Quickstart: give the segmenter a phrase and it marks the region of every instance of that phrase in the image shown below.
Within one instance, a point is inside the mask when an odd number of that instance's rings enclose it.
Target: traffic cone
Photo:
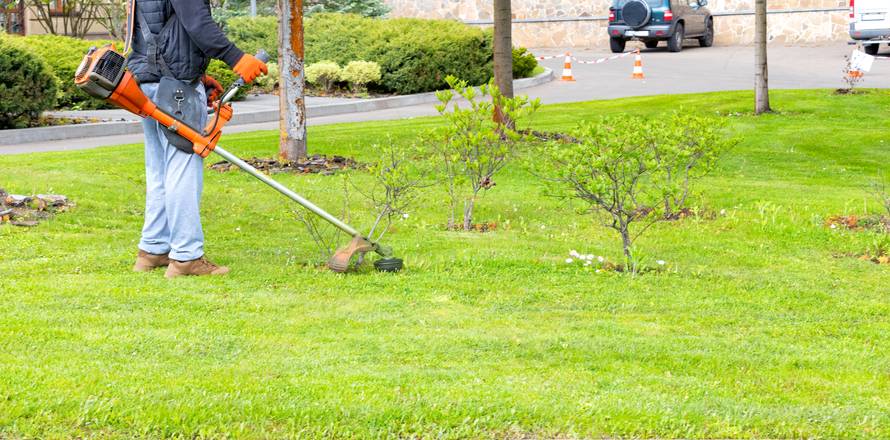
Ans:
[[[636,52],[633,71],[632,76],[633,79],[644,79],[644,76],[642,66],[642,62],[641,55],[639,49]]]
[[[571,58],[571,53],[567,52],[565,57],[564,68],[561,79],[563,81],[575,81],[572,71]]]

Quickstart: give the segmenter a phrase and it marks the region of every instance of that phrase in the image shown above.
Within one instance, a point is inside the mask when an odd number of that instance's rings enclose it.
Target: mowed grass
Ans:
[[[889,438],[890,430],[890,268],[838,255],[864,251],[878,236],[828,230],[821,225],[826,215],[878,212],[867,184],[890,162],[886,127],[890,124],[890,93],[875,90],[861,96],[832,96],[830,91],[774,91],[773,106],[782,113],[751,117],[752,95],[744,92],[628,99],[544,107],[532,122],[536,129],[561,130],[606,113],[631,112],[657,117],[673,110],[732,113],[730,131],[744,139],[699,186],[694,204],[726,213],[718,218],[658,224],[637,242],[647,261],[667,260],[668,271],[636,277],[595,273],[563,262],[571,249],[620,259],[618,236],[573,211],[571,204],[545,196],[542,184],[518,166],[509,167],[479,205],[477,219],[499,222],[499,230],[488,234],[445,232],[445,193],[429,189],[408,219],[397,224],[387,239],[407,262],[405,272],[338,275],[321,269],[311,240],[292,214],[295,205],[243,173],[206,173],[203,214],[208,256],[234,269],[228,277],[165,280],[162,273],[130,273],[142,221],[144,185],[141,145],[73,152],[0,157],[0,186],[14,193],[63,193],[77,201],[77,208],[33,229],[0,226],[0,437],[465,438],[589,437],[738,438]],[[372,144],[392,135],[395,142],[410,142],[439,122],[431,118],[311,128],[310,151],[373,159]],[[341,177],[276,175],[277,179],[337,213],[343,205]],[[269,156],[276,150],[276,132],[230,135],[222,143],[243,156]],[[366,229],[371,215],[354,196],[350,219]]]

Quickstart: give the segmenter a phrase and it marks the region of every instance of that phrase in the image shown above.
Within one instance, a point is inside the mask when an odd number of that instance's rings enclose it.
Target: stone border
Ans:
[[[576,22],[599,21],[607,21],[609,16],[575,16],[573,17],[551,17],[529,18],[515,19],[511,22],[515,24],[544,23]],[[767,11],[767,15],[780,14],[817,13],[848,12],[850,8],[804,8],[800,9],[772,10]],[[754,10],[742,10],[740,11],[724,11],[712,12],[712,16],[716,17],[727,16],[734,16],[755,15]],[[493,20],[463,20],[463,23],[470,25],[490,26],[493,25]]]
[[[137,134],[142,132],[141,121],[121,121],[119,122],[91,123],[20,129],[0,130],[0,145],[13,145],[37,142],[82,138]],[[433,103],[437,102],[435,92],[419,94],[371,99],[354,102],[331,104],[308,107],[306,115],[310,118],[353,113],[366,112]],[[280,111],[276,110],[236,113],[228,126],[273,122],[279,119]],[[514,80],[514,88],[518,90],[533,87],[547,83],[556,79],[553,70],[545,67],[544,72],[534,77]]]

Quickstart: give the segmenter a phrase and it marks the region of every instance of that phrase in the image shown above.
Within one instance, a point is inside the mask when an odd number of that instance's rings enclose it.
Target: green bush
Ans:
[[[38,120],[42,112],[52,108],[56,100],[57,84],[49,69],[41,59],[28,51],[22,46],[11,41],[5,37],[0,37],[0,128],[15,128],[26,127]]]
[[[261,91],[265,93],[273,93],[278,86],[279,78],[280,78],[278,66],[277,62],[270,62],[267,64],[268,70],[268,74],[258,77],[255,81],[256,87]]]
[[[486,84],[492,75],[492,38],[490,32],[448,20],[398,19],[374,19],[351,14],[323,14],[312,15],[305,20],[305,34],[306,64],[313,64],[323,60],[330,60],[342,65],[357,60],[373,61],[381,65],[382,77],[374,89],[403,94],[424,92],[448,88],[444,78],[449,75],[460,77],[474,84]],[[275,57],[278,53],[273,49],[277,41],[277,17],[261,17],[256,19],[244,18],[231,18],[228,26],[230,38],[242,49],[251,52],[263,47]]]
[[[49,66],[59,85],[58,92],[57,107],[62,108],[94,109],[105,108],[112,108],[112,106],[104,101],[91,97],[77,88],[73,83],[74,74],[84,55],[93,46],[99,47],[112,43],[111,41],[91,40],[84,40],[68,37],[52,35],[34,35],[25,37],[12,37],[19,40],[31,51],[39,57]]]
[[[216,79],[221,84],[224,89],[228,89],[229,86],[239,78],[238,74],[232,71],[230,67],[223,62],[218,60],[212,60],[209,65],[206,71],[206,74]],[[233,101],[239,101],[244,99],[247,93],[247,87],[240,89],[233,98]]]
[[[538,64],[537,60],[534,55],[528,52],[526,48],[513,48],[512,54],[513,60],[513,77],[517,79],[522,78],[527,78],[531,76]]]
[[[342,80],[348,82],[354,91],[364,91],[368,84],[378,82],[381,78],[381,71],[380,67],[377,63],[364,61],[352,61],[347,64],[341,75]]]
[[[260,16],[253,18],[246,16],[228,18],[226,25],[226,34],[231,41],[236,44],[239,48],[247,53],[254,54],[260,49],[262,49],[269,53],[271,61],[277,59],[278,55],[278,17],[274,16]]]
[[[334,83],[341,79],[342,69],[337,63],[326,60],[309,65],[305,69],[305,78],[308,83],[316,85],[322,86],[326,92],[331,93]]]

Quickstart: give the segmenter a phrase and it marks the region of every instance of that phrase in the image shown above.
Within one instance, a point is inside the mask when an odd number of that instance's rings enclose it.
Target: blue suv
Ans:
[[[624,51],[626,42],[633,39],[642,40],[647,48],[654,48],[658,46],[659,41],[665,40],[670,51],[675,52],[682,51],[684,39],[696,38],[702,47],[712,47],[714,36],[713,19],[710,12],[706,7],[708,0],[614,0],[609,10],[609,31],[611,52],[619,53]]]

